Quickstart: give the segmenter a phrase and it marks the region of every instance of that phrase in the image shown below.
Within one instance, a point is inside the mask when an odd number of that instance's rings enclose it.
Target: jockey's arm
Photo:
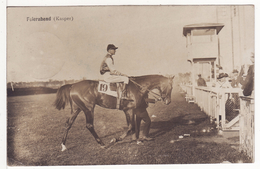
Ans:
[[[123,76],[128,76],[124,74],[123,74],[116,70],[114,65],[113,64],[111,59],[107,59],[106,62],[106,63],[109,68],[111,76],[112,75]]]

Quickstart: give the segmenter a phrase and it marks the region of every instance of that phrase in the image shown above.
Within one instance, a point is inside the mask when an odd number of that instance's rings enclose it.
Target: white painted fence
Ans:
[[[192,91],[190,86],[185,86],[187,87],[181,87],[185,90],[183,91],[188,91],[186,97],[190,96],[194,98],[195,102],[201,109],[203,111],[208,115],[216,120],[217,125],[221,125],[218,127],[220,127],[224,130],[239,130],[238,123],[239,119],[239,115],[232,120],[228,122],[227,123],[226,116],[226,112],[225,110],[226,102],[228,99],[228,95],[230,95],[229,97],[233,99],[233,95],[241,96],[242,90],[238,88],[223,88],[203,87],[195,87],[194,93],[193,96],[189,93],[188,92]],[[233,111],[239,111],[239,108],[235,109],[235,107]]]
[[[180,85],[180,86],[184,92],[186,92],[187,95],[192,95],[192,85]]]
[[[242,96],[242,90],[239,88],[225,88],[203,87],[195,87],[194,94],[192,94],[192,86],[181,86],[183,90],[187,93],[186,97],[190,96],[194,99],[194,103],[196,103],[201,109],[203,111],[208,115],[214,119],[216,119],[217,126],[221,129],[226,130],[239,130],[240,136],[240,144],[241,150],[245,151],[248,155],[250,157],[253,159],[254,155],[254,99],[249,97]],[[228,97],[233,100],[235,95],[237,98],[236,103],[238,106],[233,108],[233,111],[237,111],[237,116],[230,121],[226,121],[226,110]],[[186,99],[187,101],[190,99]]]
[[[255,143],[254,130],[255,123],[254,122],[254,98],[241,96],[241,102],[240,117],[239,121],[240,129],[240,150],[242,150],[247,153],[249,157],[251,157],[254,162],[254,147]]]
[[[204,87],[195,87],[194,96],[195,94],[195,103],[200,107],[201,111],[203,111],[208,115],[216,120],[217,126],[219,123],[219,105],[218,92],[216,91],[211,90],[210,88]]]

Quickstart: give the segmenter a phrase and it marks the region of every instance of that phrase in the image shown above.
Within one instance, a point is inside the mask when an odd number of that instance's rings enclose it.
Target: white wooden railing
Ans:
[[[254,144],[255,140],[254,133],[255,133],[254,126],[255,126],[254,119],[254,98],[241,96],[240,98],[241,102],[240,117],[239,121],[240,131],[240,150],[242,150],[247,153],[250,158],[254,161]]]
[[[250,158],[254,159],[254,153],[254,98],[248,97],[243,97],[241,88],[226,88],[204,87],[194,87],[194,93],[192,93],[192,86],[181,86],[183,90],[187,93],[186,96],[187,97],[191,96],[194,101],[194,103],[198,105],[202,111],[212,118],[216,120],[216,123],[219,128],[223,130],[235,130],[239,131],[240,139],[240,148],[247,153]],[[226,121],[226,103],[228,98],[228,94],[230,97],[235,95],[238,96],[238,101],[240,106],[236,109],[233,109],[239,114],[230,121]],[[187,101],[190,99],[186,99]]]
[[[186,92],[187,95],[192,95],[192,85],[180,85],[180,86],[184,92]]]
[[[201,111],[203,111],[208,115],[216,120],[217,125],[219,125],[219,105],[218,92],[211,89],[212,88],[204,87],[195,87],[194,95],[195,97],[195,103],[200,107]]]
[[[204,87],[194,87],[194,94],[187,94],[186,97],[192,96],[196,104],[199,106],[201,110],[214,119],[215,119],[217,124],[221,129],[226,130],[239,130],[239,126],[233,126],[238,123],[239,119],[239,116],[235,117],[232,121],[227,122],[226,118],[225,105],[226,102],[228,98],[228,94],[232,95],[236,94],[236,95],[240,96],[242,92],[242,90],[238,88],[224,88]],[[186,91],[191,91],[192,88],[189,86],[188,87],[184,87],[182,88],[188,90]],[[234,111],[239,111],[239,109],[234,109]]]

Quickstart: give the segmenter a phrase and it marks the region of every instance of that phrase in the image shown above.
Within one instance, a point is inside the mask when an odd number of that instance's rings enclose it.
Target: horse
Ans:
[[[53,105],[59,110],[64,109],[67,104],[69,103],[71,107],[71,116],[66,122],[66,126],[64,136],[63,136],[61,145],[62,147],[62,151],[67,150],[65,145],[68,133],[73,123],[80,112],[83,111],[85,115],[86,121],[86,127],[90,132],[93,136],[98,144],[103,148],[105,148],[105,145],[96,132],[93,125],[94,115],[94,111],[95,105],[110,109],[116,109],[117,98],[103,93],[98,92],[98,87],[99,81],[91,80],[85,80],[72,84],[68,84],[61,86],[58,90],[56,95],[56,99]],[[127,93],[132,100],[121,100],[120,108],[125,114],[128,127],[125,133],[115,140],[120,141],[124,139],[128,134],[132,132],[139,133],[140,128],[135,129],[135,121],[134,110],[141,106],[144,100],[148,95],[149,92],[154,89],[158,89],[159,93],[159,99],[165,103],[166,105],[170,104],[171,100],[172,85],[174,76],[172,77],[167,77],[160,75],[147,75],[143,76],[129,77],[129,82],[126,87],[127,89]],[[75,110],[74,112],[73,107]]]

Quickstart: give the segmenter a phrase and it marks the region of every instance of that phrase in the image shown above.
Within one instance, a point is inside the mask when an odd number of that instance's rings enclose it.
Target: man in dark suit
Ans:
[[[207,87],[205,80],[201,77],[201,74],[198,75],[199,79],[197,81],[197,85],[199,86],[203,86]]]
[[[252,52],[250,56],[250,59],[252,63],[252,65],[250,65],[248,70],[247,75],[242,87],[244,96],[249,96],[251,95],[253,90],[254,90],[254,61],[255,63],[254,58],[254,53]]]
[[[149,132],[151,124],[151,120],[148,113],[146,109],[148,108],[148,102],[147,104],[146,100],[148,97],[148,93],[144,98],[142,102],[140,107],[134,110],[134,112],[136,116],[136,126],[135,130],[137,130],[136,136],[139,141],[149,141],[154,139],[149,137]],[[143,133],[143,137],[141,138],[139,138],[140,126],[142,119],[144,122]]]

